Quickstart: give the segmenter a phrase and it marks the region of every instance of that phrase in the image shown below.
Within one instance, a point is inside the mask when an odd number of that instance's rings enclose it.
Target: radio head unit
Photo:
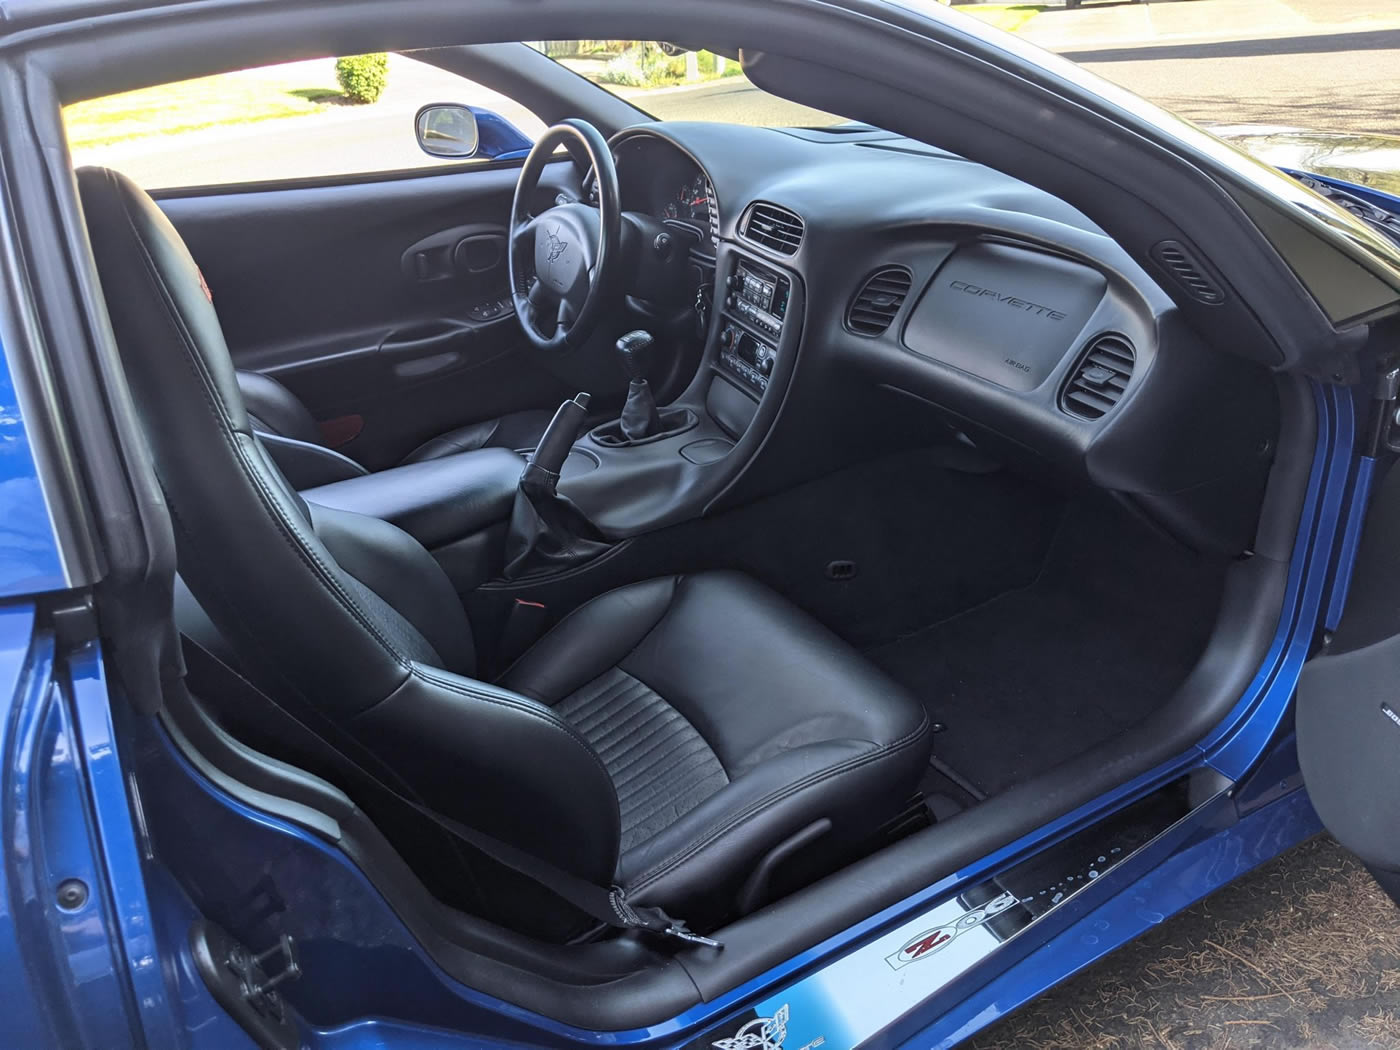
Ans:
[[[726,282],[730,293],[726,304],[732,312],[761,331],[775,337],[780,334],[788,306],[791,289],[789,279],[745,260],[737,260],[733,272]]]

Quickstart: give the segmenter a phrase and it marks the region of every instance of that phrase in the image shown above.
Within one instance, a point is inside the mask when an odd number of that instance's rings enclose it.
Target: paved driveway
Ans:
[[[1161,0],[1142,4],[1119,3],[1093,4],[1076,10],[1050,9],[1028,23],[1022,35],[1083,65],[1087,69],[1197,122],[1208,124],[1282,124],[1329,130],[1400,134],[1400,0]]]
[[[1137,43],[1182,36],[1238,35],[1243,33],[1307,31],[1313,23],[1296,5],[1280,0],[1173,0],[1151,3],[1091,3],[1077,9],[1051,8],[1041,13],[1023,28],[1021,35],[1047,49],[1061,51],[1113,43]]]

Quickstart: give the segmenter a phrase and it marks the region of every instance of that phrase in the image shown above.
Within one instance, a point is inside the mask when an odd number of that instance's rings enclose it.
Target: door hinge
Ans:
[[[299,1031],[292,1009],[278,990],[279,986],[299,978],[302,972],[292,937],[285,934],[270,948],[255,955],[216,924],[200,918],[190,929],[190,948],[199,973],[215,999],[254,1039],[263,1050],[295,1050],[299,1045]]]

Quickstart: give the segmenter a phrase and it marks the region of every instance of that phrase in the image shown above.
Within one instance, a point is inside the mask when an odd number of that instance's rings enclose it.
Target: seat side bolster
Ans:
[[[499,684],[551,705],[618,665],[664,619],[676,594],[678,577],[663,577],[635,584],[603,594],[570,613],[498,678]]]
[[[581,735],[544,705],[516,693],[415,663],[407,680],[390,697],[352,719],[351,730],[402,775],[428,806],[592,881],[607,885],[615,875],[620,839],[620,821],[616,794],[605,766]]]

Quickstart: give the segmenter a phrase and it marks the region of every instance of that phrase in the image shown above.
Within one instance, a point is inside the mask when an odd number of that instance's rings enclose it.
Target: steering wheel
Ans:
[[[616,167],[606,139],[593,125],[572,117],[547,129],[530,151],[517,181],[511,214],[507,247],[513,306],[528,341],[544,351],[566,351],[581,345],[597,325],[605,299],[616,283],[621,262],[621,208]],[[533,217],[529,209],[544,169],[562,144],[578,159],[587,158],[598,186],[598,207],[582,201],[558,204]]]

